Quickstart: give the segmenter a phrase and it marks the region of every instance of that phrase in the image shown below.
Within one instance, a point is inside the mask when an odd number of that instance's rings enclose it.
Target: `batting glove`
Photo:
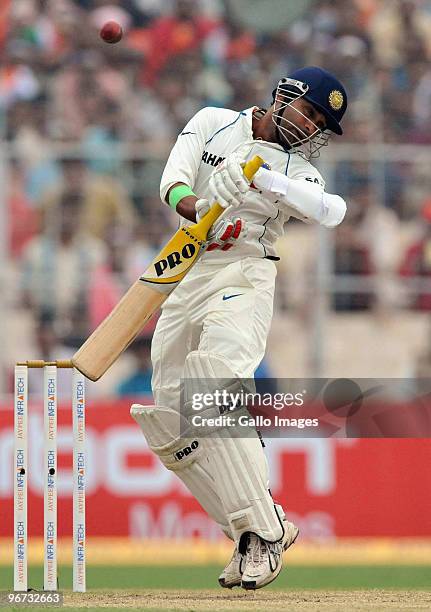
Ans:
[[[244,175],[242,166],[241,165],[242,161],[237,154],[232,154],[217,166],[209,181],[209,189],[214,200],[218,202],[222,207],[226,208],[229,206],[239,206],[243,200],[250,187],[249,183]]]
[[[247,234],[247,227],[245,221],[238,217],[233,218],[223,218],[216,221],[211,228],[207,237],[207,251],[218,249],[226,251],[233,247],[240,239],[244,239]],[[197,222],[201,220],[210,209],[209,201],[205,199],[200,199],[195,203],[196,211],[196,218]]]

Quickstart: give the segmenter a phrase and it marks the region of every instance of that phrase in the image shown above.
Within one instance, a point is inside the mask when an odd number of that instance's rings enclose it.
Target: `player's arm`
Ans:
[[[183,217],[192,222],[196,222],[196,202],[198,201],[198,197],[194,194],[190,194],[182,197],[178,202],[175,207],[176,212]],[[185,188],[189,189],[185,183],[177,182],[169,188],[166,198],[169,204],[169,198],[174,189],[179,188]],[[181,190],[176,190],[176,192],[181,194]]]
[[[191,221],[196,221],[195,203],[199,199],[192,190],[197,178],[202,156],[206,143],[214,129],[213,108],[204,108],[194,115],[179,135],[169,155],[160,183],[160,198],[185,218]]]
[[[183,217],[193,222],[198,222],[210,210],[210,200],[200,198],[193,191],[191,187],[195,184],[204,148],[209,136],[216,129],[213,119],[214,111],[206,108],[195,115],[180,134],[171,152],[161,179],[160,194],[162,199],[179,213]],[[216,201],[223,207],[240,204],[245,194],[249,189],[249,182],[245,177],[239,158],[232,154],[220,165],[215,170],[210,180],[209,189],[212,197],[212,201]],[[246,235],[246,229],[244,221],[238,217],[230,218],[225,217],[215,222],[208,235],[207,250],[221,249],[226,250],[234,246],[237,241]]]
[[[160,192],[161,199],[177,211],[180,215],[193,222],[197,220],[195,205],[201,194],[194,194],[192,189],[196,181],[205,145],[211,135],[215,133],[219,127],[219,122],[215,121],[216,114],[215,109],[204,108],[195,115],[185,127],[179,136],[170,154],[161,179]],[[240,158],[236,155],[232,154],[216,167],[210,179],[209,188],[212,198],[225,208],[231,205],[238,206],[249,189],[249,183],[244,176]]]
[[[256,174],[253,180],[255,186],[262,191],[277,197],[277,199],[295,210],[308,220],[322,225],[329,228],[333,228],[340,224],[346,214],[346,203],[340,196],[326,192],[322,185],[309,181],[307,177],[295,178],[288,177],[278,172],[268,170],[261,168]]]

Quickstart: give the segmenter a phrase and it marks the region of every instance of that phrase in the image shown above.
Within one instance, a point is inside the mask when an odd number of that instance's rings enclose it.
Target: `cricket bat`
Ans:
[[[212,225],[226,210],[216,202],[205,216],[195,225],[181,227],[152,262],[144,273],[130,288],[108,316],[96,329],[74,355],[71,360],[74,367],[92,381],[97,381],[109,368],[136,337],[139,332],[150,318],[160,307],[189,271],[205,249],[207,235]],[[244,173],[249,181],[264,162],[258,155],[244,165]]]

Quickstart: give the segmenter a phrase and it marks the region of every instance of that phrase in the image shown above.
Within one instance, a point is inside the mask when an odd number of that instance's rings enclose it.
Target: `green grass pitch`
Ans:
[[[275,582],[264,590],[315,589],[365,589],[369,588],[394,589],[431,589],[431,567],[427,566],[376,566],[298,566],[286,567]],[[216,566],[87,566],[87,588],[94,589],[209,589],[218,587],[217,579],[222,567]],[[43,568],[39,566],[29,566],[29,586],[37,590],[41,589],[43,581]],[[59,567],[59,589],[66,590],[71,588],[72,571],[70,567]],[[9,567],[1,567],[0,576],[0,590],[10,589],[13,583],[13,570]]]

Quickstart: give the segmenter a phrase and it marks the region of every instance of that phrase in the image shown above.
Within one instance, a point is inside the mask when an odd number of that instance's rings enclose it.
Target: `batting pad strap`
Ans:
[[[191,188],[186,185],[178,185],[172,189],[169,193],[169,206],[175,210],[179,202],[185,197],[190,196],[197,197],[195,193],[193,192]]]

